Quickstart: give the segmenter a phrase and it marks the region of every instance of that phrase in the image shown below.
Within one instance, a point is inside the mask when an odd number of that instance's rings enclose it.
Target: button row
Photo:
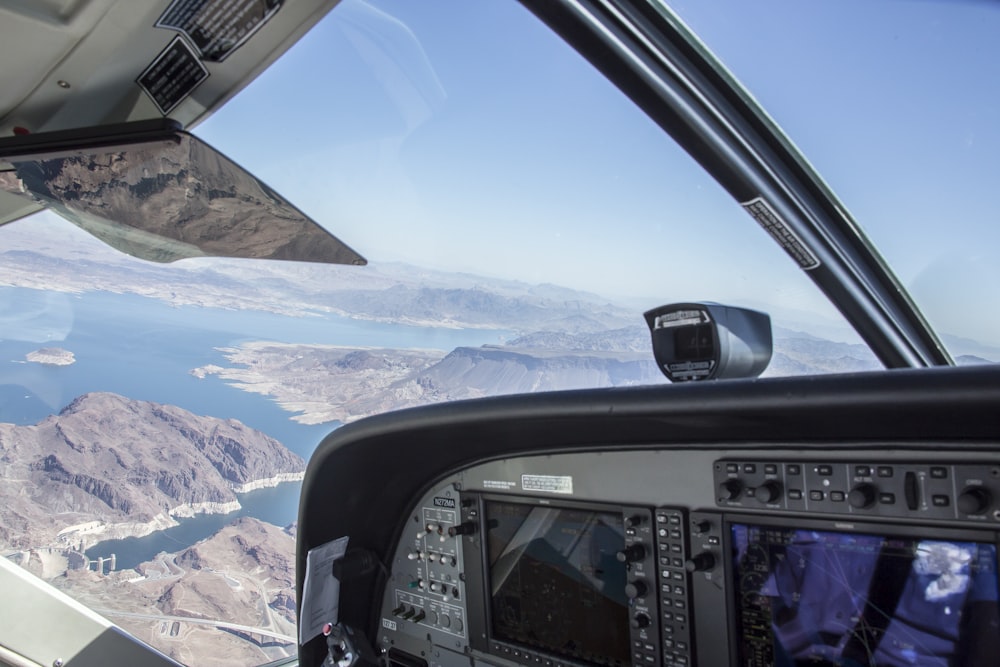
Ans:
[[[543,667],[576,667],[571,663],[567,663],[523,649],[513,647],[494,641],[491,645],[493,654],[511,659],[523,661],[526,664],[534,664]]]
[[[895,474],[894,466],[879,466],[875,467],[863,465],[859,465],[854,468],[855,475],[861,477],[870,477],[874,474],[882,478],[892,478]],[[758,470],[758,464],[750,463],[741,464],[735,463],[726,463],[726,473],[737,474],[741,472],[745,474],[756,474]],[[930,476],[935,479],[948,479],[948,469],[944,466],[932,466],[929,470]],[[832,465],[824,464],[816,467],[816,474],[827,478],[835,473]],[[786,475],[797,476],[803,474],[800,464],[787,464],[785,470]],[[778,464],[771,463],[761,465],[764,475],[778,475]]]
[[[661,664],[676,667],[687,667],[691,660],[689,651],[690,633],[688,618],[689,603],[687,585],[685,535],[683,514],[677,510],[661,509],[656,512],[657,531],[658,563],[660,567],[660,598],[663,658]]]
[[[656,646],[650,643],[641,640],[633,641],[633,660],[639,664],[656,664],[657,660],[657,653]]]

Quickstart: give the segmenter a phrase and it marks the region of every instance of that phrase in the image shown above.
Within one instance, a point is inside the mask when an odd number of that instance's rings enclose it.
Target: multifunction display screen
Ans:
[[[994,666],[1000,663],[1000,617],[998,613],[997,553],[995,543],[924,539],[797,529],[774,526],[731,524],[740,666],[888,666],[895,667]]]
[[[626,566],[615,557],[625,546],[622,513],[502,502],[487,500],[486,505],[486,546],[488,553],[492,638],[576,660],[601,665],[630,664],[628,604],[625,594]]]

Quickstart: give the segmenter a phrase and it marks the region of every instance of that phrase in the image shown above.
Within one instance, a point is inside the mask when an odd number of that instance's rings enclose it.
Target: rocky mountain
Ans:
[[[294,539],[290,531],[252,518],[242,516],[210,537],[176,553],[163,553],[131,570],[114,571],[102,576],[91,569],[73,568],[50,580],[52,584],[121,625],[130,633],[182,663],[243,666],[268,662],[294,653],[295,620]],[[220,628],[210,623],[214,620],[267,631],[275,634],[264,636],[232,627]]]
[[[264,602],[291,623],[295,621],[295,605],[294,538],[289,529],[283,529],[250,517],[241,517],[209,538],[198,543],[178,554],[175,559],[176,564],[182,568],[196,572],[232,572],[249,573],[264,581]],[[160,608],[165,613],[173,615],[200,615],[216,618],[230,618],[232,622],[256,625],[259,621],[256,606],[244,605],[251,611],[246,615],[213,616],[213,607],[229,611],[234,605],[223,600],[217,601],[208,609],[203,605],[192,605],[190,595],[176,594],[171,601],[164,597]],[[184,585],[183,579],[169,589]]]
[[[305,462],[277,441],[234,420],[198,416],[177,407],[133,400],[105,392],[80,396],[59,413],[31,427],[0,423],[0,474],[6,481],[0,488],[0,542],[7,548],[24,549],[49,545],[86,546],[107,539],[146,534],[176,524],[175,518],[205,512],[227,512],[239,508],[236,493],[301,477]]]
[[[510,346],[460,347],[445,355],[436,351],[297,345],[266,342],[252,342],[223,350],[232,367],[211,366],[192,370],[198,378],[213,373],[240,389],[271,396],[285,409],[296,413],[295,420],[310,424],[337,421],[347,422],[378,413],[435,402],[524,392],[664,382],[649,353],[614,350],[556,349]]]
[[[650,333],[646,327],[639,325],[593,332],[540,331],[521,336],[508,342],[507,346],[515,348],[584,351],[618,351],[641,352],[651,355]]]
[[[774,349],[771,362],[765,372],[764,376],[776,376],[852,372],[881,369],[882,365],[866,345],[832,341],[802,332],[775,328],[773,343]]]
[[[337,420],[345,422],[391,410],[444,401],[527,392],[665,383],[653,360],[648,330],[642,325],[590,332],[541,331],[520,336],[501,346],[460,347],[447,354],[431,351],[296,345],[260,341],[222,350],[232,366],[208,366],[192,370],[198,378],[213,373],[240,389],[271,396],[298,421],[311,424]],[[798,331],[774,328],[774,354],[764,376],[852,372],[882,368],[867,346],[829,340]]]
[[[325,304],[346,315],[354,314],[381,321],[437,326],[452,326],[515,329],[524,331],[547,329],[575,332],[582,331],[598,331],[626,322],[628,315],[621,309],[610,305],[565,295],[560,298],[534,293],[507,294],[485,285],[451,288],[417,285],[396,284],[388,288],[377,290],[337,290],[326,295]]]
[[[974,355],[959,355],[954,358],[956,365],[962,366],[965,365],[974,365],[996,363],[988,359]]]
[[[425,397],[434,400],[451,400],[518,393],[659,383],[664,382],[650,354],[640,352],[589,350],[568,350],[495,346],[484,346],[477,348],[457,348],[438,363],[414,377],[411,381],[423,388]]]

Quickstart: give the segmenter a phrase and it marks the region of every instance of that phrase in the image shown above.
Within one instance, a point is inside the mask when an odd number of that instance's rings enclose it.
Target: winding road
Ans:
[[[214,626],[220,628],[266,636],[292,644],[296,644],[297,638],[266,629],[214,620],[188,617],[137,613],[95,608],[96,612],[106,616],[113,616],[160,621],[172,621]]]

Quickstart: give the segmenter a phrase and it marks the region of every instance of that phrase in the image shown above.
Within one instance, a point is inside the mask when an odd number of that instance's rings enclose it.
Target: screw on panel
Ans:
[[[70,83],[64,80],[58,80],[57,83],[58,86],[64,89],[68,89],[72,86],[71,85]],[[61,658],[60,660],[60,665],[56,667],[61,667]]]
[[[63,667],[64,663],[64,660],[60,658],[56,658],[53,662],[53,667]]]

